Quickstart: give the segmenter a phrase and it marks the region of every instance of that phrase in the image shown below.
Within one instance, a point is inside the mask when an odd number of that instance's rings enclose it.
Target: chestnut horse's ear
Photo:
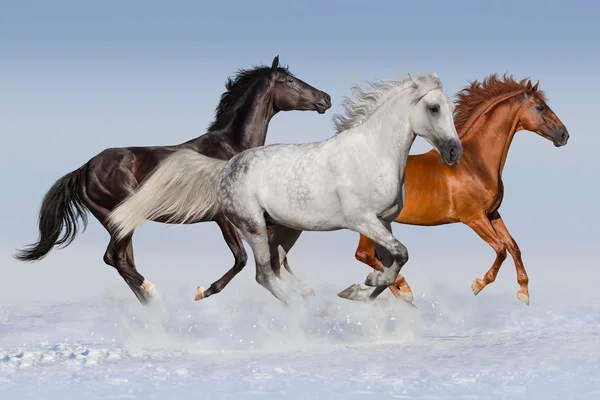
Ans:
[[[271,68],[273,72],[277,71],[277,69],[279,65],[279,56],[277,55],[273,60]]]
[[[532,85],[531,80],[528,80],[526,87],[526,93],[529,94],[531,93],[533,88]]]
[[[533,85],[532,91],[537,91],[538,89],[539,83],[539,79],[534,86]]]

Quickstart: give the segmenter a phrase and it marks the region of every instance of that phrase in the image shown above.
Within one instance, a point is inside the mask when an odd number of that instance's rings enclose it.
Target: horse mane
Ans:
[[[226,91],[221,96],[220,101],[215,110],[215,119],[209,126],[208,131],[214,131],[220,129],[229,122],[229,116],[235,106],[241,99],[246,97],[248,90],[253,87],[254,83],[271,72],[271,67],[262,65],[260,66],[254,66],[250,69],[242,69],[238,70],[234,78],[229,77],[225,84]],[[292,76],[294,75],[286,67],[281,66],[277,68],[279,72]]]
[[[346,114],[335,114],[332,119],[335,128],[336,134],[359,126],[369,119],[373,114],[391,95],[403,90],[413,90],[414,98],[418,100],[430,91],[437,88],[441,88],[441,81],[436,77],[432,75],[428,75],[415,78],[410,77],[400,81],[396,80],[392,80],[373,82],[369,82],[363,87],[354,84],[351,88],[354,100],[344,96],[342,104]]]
[[[454,121],[459,137],[464,136],[474,120],[480,116],[489,106],[498,101],[510,97],[511,94],[515,95],[526,90],[527,78],[517,82],[512,76],[505,73],[502,77],[498,77],[498,74],[493,73],[481,82],[476,80],[472,82],[466,87],[457,93]],[[539,90],[532,93],[545,101],[547,98],[544,92]]]

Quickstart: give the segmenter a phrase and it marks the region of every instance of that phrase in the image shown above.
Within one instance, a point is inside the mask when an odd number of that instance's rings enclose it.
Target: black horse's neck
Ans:
[[[225,121],[227,125],[223,130],[223,134],[229,138],[233,147],[240,151],[255,147],[262,146],[265,144],[268,127],[270,121],[277,112],[273,103],[273,88],[264,82],[258,81],[239,102],[232,112],[232,117]]]
[[[207,133],[183,144],[186,147],[194,148],[199,151],[206,150],[206,136],[218,137],[219,144],[210,139],[212,145],[231,149],[234,153],[229,156],[247,149],[264,145],[270,119],[279,111],[275,108],[273,98],[274,94],[273,87],[265,78],[268,71],[267,67],[252,70],[242,70],[234,80],[229,79],[226,85],[227,91],[221,96],[221,100],[216,109],[216,117],[209,127]]]

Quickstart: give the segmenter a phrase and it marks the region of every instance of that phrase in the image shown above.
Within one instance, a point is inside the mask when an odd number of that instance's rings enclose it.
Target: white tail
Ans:
[[[121,239],[132,233],[144,220],[161,218],[161,222],[182,223],[211,217],[217,212],[217,189],[220,173],[227,161],[207,157],[192,150],[184,149],[174,153],[162,162],[158,166],[140,187],[113,210],[108,216],[108,223],[117,235],[117,239]]]

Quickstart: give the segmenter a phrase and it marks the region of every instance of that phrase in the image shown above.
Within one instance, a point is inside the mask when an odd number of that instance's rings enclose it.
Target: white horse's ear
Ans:
[[[434,75],[432,76],[439,79],[439,77],[437,73],[438,72],[435,72],[431,75]]]
[[[413,86],[417,87],[418,86],[416,81],[414,80],[410,74],[409,72],[408,75],[413,85]]]

